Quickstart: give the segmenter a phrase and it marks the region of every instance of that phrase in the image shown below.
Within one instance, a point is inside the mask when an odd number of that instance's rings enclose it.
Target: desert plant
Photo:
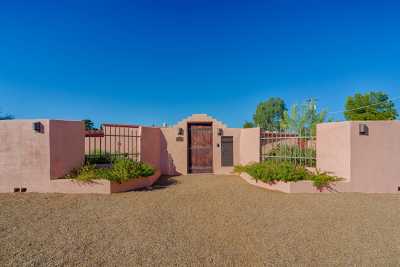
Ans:
[[[78,170],[75,170],[65,178],[70,178],[79,180],[84,181],[89,181],[99,179],[104,179],[121,183],[121,182],[141,177],[147,177],[153,175],[155,171],[153,167],[148,164],[141,162],[137,162],[127,158],[119,158],[114,161],[111,168],[96,168],[96,166],[92,164],[87,164]]]
[[[283,162],[263,161],[265,162],[251,164],[246,166],[240,165],[235,167],[235,171],[239,173],[243,172],[247,173],[257,180],[260,180],[266,182],[282,181],[286,182],[293,181],[305,180],[309,177],[309,173],[304,167],[287,162]]]
[[[329,189],[331,184],[334,182],[336,182],[342,180],[342,179],[336,176],[330,175],[330,174],[326,172],[322,172],[318,170],[312,175],[313,186],[314,185],[318,190],[322,191],[324,188],[328,188]]]
[[[301,105],[293,105],[290,112],[285,111],[281,123],[280,127],[288,131],[300,134],[309,133],[315,137],[316,131],[316,124],[326,121],[327,112],[326,110],[318,111],[317,108],[317,100],[312,98]]]
[[[341,179],[335,176],[330,175],[327,173],[318,171],[314,173],[309,171],[303,166],[294,164],[294,163],[286,161],[281,161],[277,162],[271,161],[265,161],[260,163],[255,163],[247,165],[241,165],[235,166],[235,172],[239,173],[246,172],[256,180],[260,180],[267,183],[273,183],[278,181],[287,182],[295,182],[303,180],[308,180],[312,181],[314,186],[321,191],[325,188],[329,188],[330,184],[333,182],[341,180]]]
[[[307,147],[303,148],[297,145],[285,144],[277,144],[266,156],[273,157],[281,161],[288,161],[293,163],[298,164],[304,165],[310,167],[315,167],[316,163],[316,152],[315,148]],[[298,141],[303,141],[302,139]],[[307,142],[307,140],[304,141]]]
[[[99,172],[94,165],[85,164],[84,166],[79,169],[74,169],[70,174],[65,177],[71,179],[76,179],[82,181],[91,181],[95,179],[97,179]]]

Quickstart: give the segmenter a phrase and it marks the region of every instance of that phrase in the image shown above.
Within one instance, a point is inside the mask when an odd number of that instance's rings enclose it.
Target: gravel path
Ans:
[[[140,265],[220,265],[238,266],[279,265],[400,265],[400,195],[380,194],[305,194],[291,195],[269,191],[251,186],[235,176],[203,176],[175,177],[163,180],[162,185],[153,190],[109,195],[73,195],[51,194],[0,194],[0,265],[72,265],[90,266],[105,265],[129,266]]]

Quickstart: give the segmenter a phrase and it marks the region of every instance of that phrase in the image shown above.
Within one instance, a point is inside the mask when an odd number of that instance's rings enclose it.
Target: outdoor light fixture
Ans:
[[[183,136],[184,134],[184,129],[183,128],[179,128],[178,130],[178,134],[179,136]]]
[[[32,126],[32,127],[35,132],[42,133],[44,131],[44,127],[41,122],[34,122]]]
[[[218,130],[218,135],[221,136],[223,135],[223,130],[224,129],[220,128]]]
[[[365,124],[359,124],[359,135],[368,136],[369,134],[369,129],[367,125]]]

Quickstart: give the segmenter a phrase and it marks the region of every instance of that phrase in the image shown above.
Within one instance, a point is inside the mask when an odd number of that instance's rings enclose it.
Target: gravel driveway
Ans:
[[[340,194],[300,194],[292,195],[264,190],[249,185],[236,176],[204,176],[173,177],[162,181],[161,185],[151,191],[132,192],[110,195],[76,195],[23,193],[17,194],[0,194],[0,265],[83,265],[87,266],[108,265],[132,266],[137,265],[222,265],[251,266],[268,265],[400,265],[400,195],[380,194],[375,195],[346,193]]]

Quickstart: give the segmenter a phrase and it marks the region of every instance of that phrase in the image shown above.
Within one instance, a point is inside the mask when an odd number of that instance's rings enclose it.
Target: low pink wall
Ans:
[[[147,177],[143,177],[120,183],[100,179],[87,182],[78,181],[73,179],[57,179],[51,181],[50,187],[48,192],[61,193],[88,194],[88,193],[103,194],[107,194],[130,191],[148,187],[152,186],[160,177],[160,171],[156,171],[154,175]]]
[[[247,173],[243,173],[239,176],[248,183],[255,186],[273,191],[277,191],[285,193],[322,193],[335,192],[339,192],[337,183],[330,185],[333,187],[329,190],[327,189],[319,190],[314,186],[312,181],[286,182],[266,183],[259,180],[257,181]]]

